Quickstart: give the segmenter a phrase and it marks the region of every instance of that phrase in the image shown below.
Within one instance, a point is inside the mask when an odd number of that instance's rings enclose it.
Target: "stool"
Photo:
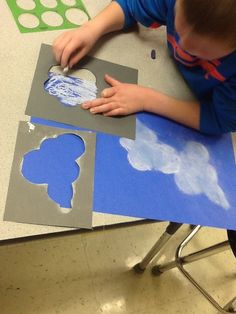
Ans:
[[[183,265],[185,265],[204,258],[211,256],[229,249],[233,251],[234,256],[236,257],[236,231],[227,230],[228,240],[225,241],[182,257],[182,252],[184,248],[193,238],[200,230],[201,226],[194,226],[190,229],[192,229],[186,238],[181,242],[176,251],[175,256],[175,260],[161,265],[155,265],[152,269],[152,275],[159,276],[165,272],[176,267],[177,267],[182,274],[187,278],[190,283],[194,285],[205,298],[221,313],[236,313],[236,297],[234,298],[223,308],[218,304],[208,292],[199,285],[196,281],[185,269]],[[170,222],[165,231],[141,262],[134,266],[134,271],[138,273],[143,273],[147,266],[151,261],[183,224],[174,223]]]

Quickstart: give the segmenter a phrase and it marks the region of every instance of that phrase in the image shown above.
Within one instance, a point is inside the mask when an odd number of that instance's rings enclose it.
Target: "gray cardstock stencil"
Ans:
[[[28,115],[46,119],[71,125],[115,135],[132,139],[135,139],[135,128],[136,122],[135,115],[131,115],[122,117],[105,117],[101,114],[93,115],[87,110],[82,109],[80,105],[73,107],[65,106],[55,97],[47,93],[44,89],[44,84],[48,77],[48,72],[52,66],[56,65],[52,52],[52,47],[49,45],[42,44],[34,76],[28,101],[25,113]],[[138,70],[101,60],[86,55],[72,70],[86,69],[92,72],[96,77],[96,83],[98,90],[98,98],[103,89],[110,86],[104,81],[105,74],[108,74],[123,82],[136,84],[138,79]]]
[[[25,223],[59,226],[85,228],[92,228],[93,185],[94,177],[95,148],[96,144],[96,134],[91,132],[75,131],[66,130],[62,129],[36,125],[26,122],[20,121],[19,126],[15,151],[12,167],[8,192],[4,216],[4,220]],[[54,138],[63,134],[71,134],[79,136],[83,141],[85,145],[85,153],[76,161],[80,168],[80,174],[76,181],[72,183],[73,189],[72,210],[68,213],[62,213],[59,206],[54,201],[50,199],[47,193],[47,185],[39,185],[31,183],[25,178],[21,172],[23,159],[25,154],[40,147],[41,143],[48,138]]]

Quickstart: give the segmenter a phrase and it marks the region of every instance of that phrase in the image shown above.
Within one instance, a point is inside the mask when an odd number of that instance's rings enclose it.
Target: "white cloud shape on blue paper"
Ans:
[[[137,120],[136,139],[135,141],[124,138],[120,138],[120,143],[128,152],[127,158],[132,167],[140,171],[158,171],[167,174],[173,174],[175,182],[181,192],[190,195],[196,195],[203,194],[212,202],[225,209],[229,209],[230,205],[226,197],[224,192],[218,183],[218,178],[216,170],[210,163],[210,157],[207,149],[203,144],[193,141],[187,141],[183,151],[179,152],[171,146],[160,141],[157,135],[153,131]]]

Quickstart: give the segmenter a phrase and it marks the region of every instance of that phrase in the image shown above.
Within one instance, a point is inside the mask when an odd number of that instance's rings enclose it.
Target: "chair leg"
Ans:
[[[153,275],[160,275],[165,272],[173,268],[177,267],[184,276],[198,289],[201,293],[219,312],[224,314],[229,313],[236,313],[233,308],[235,300],[234,298],[224,309],[210,296],[206,290],[202,288],[188,272],[184,269],[183,265],[185,265],[204,258],[224,251],[230,248],[229,242],[227,241],[217,244],[205,249],[193,253],[182,257],[181,254],[184,247],[188,244],[201,228],[200,226],[196,226],[180,245],[177,249],[175,259],[174,261],[160,265],[157,265],[152,268]]]
[[[236,313],[236,297],[229,301],[224,308],[224,310],[229,311],[226,313]]]
[[[170,239],[178,230],[182,225],[183,224],[170,222],[165,231],[151,249],[143,259],[140,263],[136,264],[133,268],[136,273],[143,273],[148,265],[151,261],[160,251],[164,246]]]

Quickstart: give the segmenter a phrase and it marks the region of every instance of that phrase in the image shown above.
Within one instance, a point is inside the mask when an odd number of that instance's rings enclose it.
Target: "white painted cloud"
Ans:
[[[205,194],[211,201],[220,206],[226,209],[228,209],[230,206],[221,187],[218,184],[218,180],[217,173],[215,169],[209,162],[210,157],[208,152],[206,148],[202,144],[195,142],[191,141],[187,142],[183,152],[180,152],[180,165],[179,172],[175,174],[175,181],[180,190],[187,194],[194,195],[201,194]]]
[[[210,159],[208,151],[205,146],[200,143],[193,141],[187,141],[183,151],[179,152],[174,148],[160,141],[155,133],[139,121],[137,121],[136,139],[135,141],[123,138],[120,139],[120,143],[128,152],[127,158],[132,167],[140,171],[159,171],[165,174],[173,174],[175,182],[179,189],[184,193],[190,195],[195,195],[204,194],[209,200],[225,209],[229,209],[230,205],[223,191],[218,183],[218,179],[216,170],[210,163]]]
[[[131,165],[136,169],[142,171],[148,171],[154,170],[162,172],[166,174],[171,174],[179,171],[180,160],[178,154],[175,149],[170,146],[159,141],[155,133],[144,125],[141,122],[137,121],[137,132],[135,141],[123,138],[120,139],[120,143],[128,152],[128,159]]]

